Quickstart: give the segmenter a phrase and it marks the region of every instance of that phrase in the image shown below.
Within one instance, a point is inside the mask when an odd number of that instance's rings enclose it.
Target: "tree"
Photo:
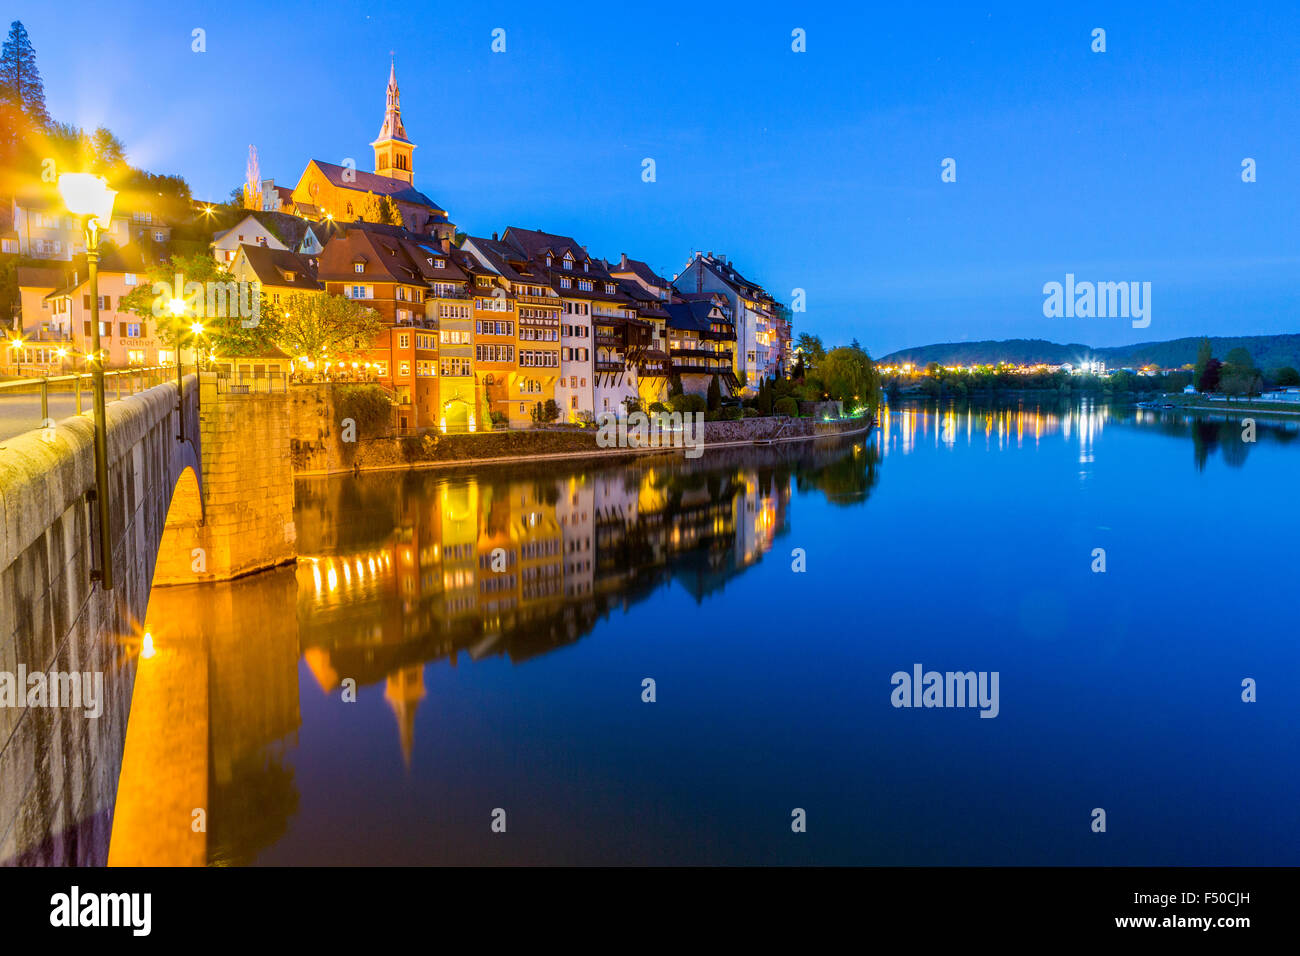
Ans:
[[[168,263],[150,266],[146,281],[138,283],[135,289],[122,299],[119,309],[141,316],[154,327],[162,343],[171,348],[198,346],[191,333],[192,324],[203,326],[202,347],[210,349],[219,357],[264,354],[274,346],[280,320],[269,307],[264,293],[257,303],[256,325],[246,325],[254,316],[241,314],[241,301],[252,309],[251,295],[240,296],[234,276],[208,254],[197,253],[189,256],[173,255]],[[176,276],[180,276],[182,297],[187,307],[181,315],[175,315],[168,306],[176,296]],[[155,291],[155,283],[168,290],[165,294]]]
[[[360,202],[360,206],[357,217],[361,221],[373,223],[382,222],[381,206],[378,198],[371,190]]]
[[[1200,388],[1199,384],[1205,373],[1207,367],[1212,358],[1212,349],[1208,338],[1202,338],[1198,348],[1197,356],[1194,368],[1193,381],[1197,383],[1198,391]]]
[[[839,400],[851,407],[862,405],[874,409],[878,403],[879,375],[869,355],[859,347],[837,347],[828,353],[819,371],[825,393],[830,399]]]
[[[399,209],[395,201],[390,196],[384,195],[379,203],[379,222],[400,227],[405,226]]]
[[[42,129],[49,124],[50,120],[45,103],[43,83],[36,65],[35,52],[25,27],[20,21],[13,21],[8,36],[0,50],[0,97],[15,106],[33,127]]]
[[[707,392],[707,405],[709,411],[715,411],[720,407],[721,401],[721,394],[719,378],[716,374],[712,376]]]
[[[1224,365],[1236,365],[1248,368],[1254,368],[1254,361],[1249,351],[1243,347],[1235,347],[1229,351],[1224,361]]]
[[[669,397],[683,394],[683,389],[680,374],[674,371],[670,377],[669,388]]]
[[[1274,384],[1279,387],[1296,386],[1300,386],[1300,371],[1291,366],[1286,366],[1276,370],[1272,376]]]
[[[1197,376],[1197,390],[1203,393],[1213,392],[1218,389],[1222,365],[1218,359],[1211,357]]]
[[[796,349],[805,366],[809,368],[815,368],[825,358],[826,352],[820,337],[804,332],[799,335],[796,344]]]
[[[371,346],[383,327],[379,314],[375,310],[350,299],[320,291],[292,292],[282,299],[279,308],[283,314],[277,318],[278,330],[275,343],[291,357],[301,360],[305,358],[315,364],[323,361],[333,361],[355,355]]]

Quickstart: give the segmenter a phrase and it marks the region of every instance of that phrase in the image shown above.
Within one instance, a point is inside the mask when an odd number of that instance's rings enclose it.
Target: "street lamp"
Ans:
[[[82,219],[87,237],[87,260],[90,295],[93,343],[92,356],[94,404],[96,493],[99,519],[100,569],[92,572],[92,580],[98,579],[105,591],[113,588],[110,521],[104,374],[104,357],[101,347],[98,290],[98,230],[109,228],[116,194],[103,178],[89,173],[66,173],[60,175],[58,186],[66,208],[75,216]]]
[[[183,382],[181,358],[181,324],[180,320],[187,308],[185,300],[178,298],[173,298],[168,303],[168,307],[174,317],[178,398],[178,428],[177,441],[184,441],[184,415]]]

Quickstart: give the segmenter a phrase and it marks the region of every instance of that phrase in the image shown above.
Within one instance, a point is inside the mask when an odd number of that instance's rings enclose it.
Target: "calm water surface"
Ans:
[[[157,590],[149,616],[203,629],[210,648],[210,859],[226,864],[615,863],[1052,864],[1300,864],[1295,603],[1300,429],[1260,424],[1255,444],[1241,442],[1241,425],[1102,406],[1035,406],[892,409],[869,439],[607,467],[554,465],[534,471],[429,472],[301,482],[299,487],[300,565],[219,588]],[[1000,672],[1000,715],[982,720],[974,709],[894,709],[890,675],[919,663],[926,669]],[[807,810],[807,833],[791,833],[791,809]],[[1094,807],[1107,810],[1107,833],[1090,832]],[[1258,703],[1241,702],[1241,681],[1257,680]],[[493,809],[506,810],[507,833],[490,831]],[[656,703],[642,702],[642,679],[656,681]],[[804,549],[807,572],[792,572],[792,550]],[[1095,548],[1105,549],[1106,573],[1092,572]],[[356,681],[357,702],[343,702],[346,680]]]

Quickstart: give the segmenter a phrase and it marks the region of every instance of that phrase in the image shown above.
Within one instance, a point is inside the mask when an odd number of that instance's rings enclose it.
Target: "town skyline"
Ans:
[[[1026,19],[948,13],[961,24],[930,48],[887,49],[873,37],[914,35],[922,23],[902,13],[830,23],[760,7],[742,25],[709,10],[695,15],[691,31],[674,30],[669,17],[637,17],[645,46],[665,67],[629,72],[586,24],[558,30],[527,11],[441,12],[431,31],[446,41],[435,58],[400,42],[423,23],[414,9],[357,17],[347,32],[345,70],[324,67],[345,43],[308,19],[288,37],[273,29],[238,39],[242,56],[311,52],[307,97],[278,108],[255,71],[229,70],[229,32],[206,31],[204,54],[190,50],[204,16],[182,5],[161,17],[126,13],[120,23],[69,25],[36,8],[18,11],[35,44],[52,116],[90,128],[104,124],[121,136],[134,165],[185,176],[197,198],[223,202],[242,178],[249,143],[258,146],[263,176],[292,184],[309,157],[368,166],[382,79],[394,51],[407,127],[421,149],[416,183],[469,234],[486,235],[513,226],[574,236],[599,257],[635,256],[671,278],[697,250],[723,253],[786,302],[803,288],[808,311],[794,314],[796,328],[832,342],[857,338],[875,355],[932,342],[1029,337],[1113,345],[1194,335],[1270,334],[1294,330],[1296,244],[1285,215],[1296,194],[1286,170],[1297,152],[1294,125],[1284,121],[1290,85],[1283,76],[1243,67],[1198,101],[1199,71],[1183,69],[1248,46],[1261,54],[1285,35],[1284,23],[1218,22],[1186,20],[1154,30],[1156,14],[1109,13],[1107,52],[1089,50],[1092,22],[1062,15]],[[1098,281],[1149,281],[1153,285],[1152,326],[1141,330],[1113,319],[1043,317],[1041,285],[1067,272]],[[157,52],[158,74],[97,76],[68,57],[68,35],[92,27],[105,52],[145,41]],[[835,75],[868,40],[874,52],[860,88],[836,88]],[[728,74],[725,56],[701,57],[719,34],[746,53],[747,69]],[[210,113],[201,126],[176,114],[191,87]],[[1241,182],[1242,158],[1258,163],[1257,182]],[[956,183],[940,182],[944,158],[956,158]],[[792,52],[790,33],[806,30],[807,53]],[[1106,103],[1123,105],[1123,121],[1106,122]],[[490,51],[497,26],[505,30],[505,53]],[[590,50],[585,58],[558,55],[571,43]],[[655,159],[655,182],[641,180],[645,158]],[[627,24],[623,14],[610,12],[606,25]],[[215,68],[223,93],[210,96]],[[830,85],[837,97],[811,96]]]

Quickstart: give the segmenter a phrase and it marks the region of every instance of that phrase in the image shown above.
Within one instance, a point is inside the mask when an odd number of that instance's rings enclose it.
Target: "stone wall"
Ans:
[[[201,409],[203,490],[201,502],[185,488],[159,547],[156,585],[179,585],[226,580],[291,561],[296,557],[296,532],[294,524],[293,473],[290,444],[291,398],[285,391],[233,393],[220,390],[216,377],[205,373],[201,387]]]
[[[334,397],[336,385],[291,386],[289,390],[290,456],[296,475],[319,475],[381,469],[480,462],[494,459],[543,458],[550,456],[616,456],[629,454],[629,449],[603,449],[597,446],[595,429],[547,428],[444,435],[434,433],[415,437],[368,436],[360,432],[355,442],[343,442],[340,417]],[[724,422],[705,422],[703,436],[706,444],[832,435],[864,428],[863,420],[820,421],[809,418],[794,419],[773,417]]]
[[[60,671],[103,674],[103,715],[91,720],[78,708],[0,706],[0,863],[76,865],[105,863],[141,636],[155,562],[173,492],[182,473],[201,468],[191,442],[178,442],[177,387],[170,382],[107,405],[110,523],[114,585],[110,592],[90,580],[97,540],[97,510],[87,497],[94,488],[94,425],[90,415],[69,417],[50,432],[32,432],[0,443],[0,674]],[[187,434],[196,435],[198,387],[190,375],[183,405]]]

